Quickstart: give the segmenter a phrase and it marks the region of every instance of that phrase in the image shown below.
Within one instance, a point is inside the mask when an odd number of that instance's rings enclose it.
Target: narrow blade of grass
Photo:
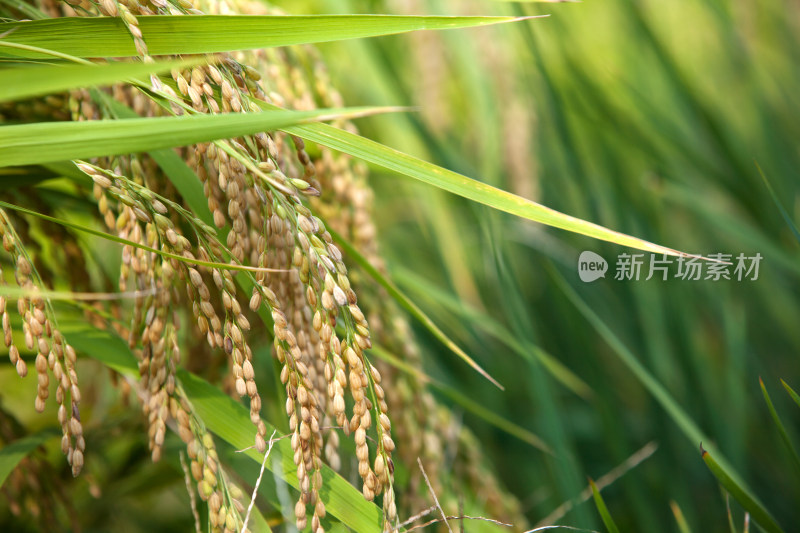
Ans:
[[[689,526],[683,513],[676,501],[672,500],[670,502],[670,508],[675,518],[676,524],[680,533],[691,533]]]
[[[0,449],[0,488],[8,476],[16,467],[18,463],[39,446],[51,438],[60,435],[60,431],[55,428],[49,428],[32,435],[28,436],[13,442]]]
[[[785,221],[787,225],[791,230],[797,241],[800,242],[800,232],[789,214],[784,207],[775,191],[760,166],[761,165],[756,164],[759,173],[772,199]]]
[[[734,521],[733,513],[732,512],[730,502],[730,494],[723,489],[722,490],[725,502],[726,510],[726,515],[728,522],[729,533],[739,533]]]
[[[619,533],[619,530],[610,514],[597,486],[594,481],[590,477],[589,482],[591,488],[594,501],[601,518],[609,533]]]
[[[473,326],[496,339],[528,362],[537,359],[553,377],[568,389],[584,399],[589,399],[594,395],[589,385],[553,356],[538,346],[520,340],[493,318],[446,293],[437,286],[407,269],[401,268],[395,272],[395,278],[403,285],[417,288],[420,295],[424,294],[450,311],[456,314]]]
[[[375,108],[353,108],[340,110],[288,111],[241,114],[199,115],[174,117],[24,124],[0,127],[0,167],[31,164],[141,152],[165,148],[169,148],[268,131],[304,122],[359,115],[379,111]]]
[[[179,61],[162,61],[151,63],[134,62],[81,65],[49,65],[31,68],[17,68],[2,71],[3,82],[0,86],[0,102],[10,101],[49,94],[74,88],[109,84],[120,81],[169,71],[174,68],[183,68],[199,63],[200,59]]]
[[[361,267],[391,295],[396,301],[433,334],[436,338],[479,373],[503,391],[504,387],[491,376],[481,367],[453,341],[407,296],[390,280],[380,272],[349,242],[333,230],[328,228],[335,242],[344,250],[347,255]]]
[[[797,472],[800,472],[800,458],[786,430],[784,425],[780,419],[775,408],[762,379],[759,377],[759,382],[764,398],[773,420],[777,428],[782,440],[790,453]]]
[[[439,30],[482,26],[519,20],[514,17],[456,17],[434,16],[352,15],[256,16],[247,15],[229,16],[212,15],[182,16],[159,16],[138,16],[138,23],[151,55],[201,54],[332,41],[401,33],[419,30]],[[41,47],[78,57],[122,57],[138,55],[132,39],[121,18],[115,17],[77,18],[66,18],[4,23],[0,24],[0,34],[11,32],[6,39],[20,44]],[[44,56],[36,51],[0,49],[0,54],[26,58],[39,58]]]
[[[537,203],[430,163],[357,135],[326,125],[316,124],[281,128],[292,134],[353,156],[387,169],[415,179],[449,192],[502,211],[543,224],[628,247],[671,256],[689,256],[689,254],[608,229],[602,226],[559,212]],[[265,110],[275,108],[269,104],[260,103]]]
[[[552,449],[537,435],[502,417],[466,396],[454,388],[431,377],[422,370],[404,362],[378,345],[373,345],[369,352],[405,373],[414,375],[422,382],[441,392],[466,411],[480,418],[494,426],[546,453],[553,454]]]
[[[800,397],[785,381],[781,379],[781,382],[783,386],[790,396],[798,406],[799,408],[800,406]]]
[[[712,473],[718,480],[722,486],[733,498],[737,500],[740,504],[763,529],[769,533],[782,533],[783,531],[771,515],[765,508],[761,502],[746,489],[733,479],[729,474],[712,456],[708,451],[704,449],[701,444],[700,450],[704,461]]]

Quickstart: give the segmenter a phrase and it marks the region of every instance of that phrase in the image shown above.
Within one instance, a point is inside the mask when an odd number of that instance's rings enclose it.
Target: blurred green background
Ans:
[[[684,430],[624,361],[626,349],[658,383],[735,468],[785,528],[800,521],[798,472],[769,415],[757,381],[762,376],[791,437],[796,437],[800,412],[778,382],[799,387],[798,244],[758,171],[760,165],[789,216],[796,218],[800,128],[800,6],[789,1],[626,1],[512,4],[490,1],[373,2],[333,1],[284,3],[287,12],[551,15],[545,18],[475,30],[417,34],[319,46],[348,104],[416,106],[416,112],[361,121],[363,135],[576,216],[686,252],[763,255],[758,281],[615,281],[613,277],[616,255],[630,250],[530,224],[373,168],[382,250],[398,283],[507,389],[500,393],[417,327],[427,372],[544,439],[556,452],[552,457],[466,413],[462,421],[476,432],[508,487],[519,497],[533,525],[584,490],[588,476],[599,479],[648,443],[656,442],[658,449],[602,492],[621,531],[678,531],[672,508],[679,507],[693,531],[729,531],[725,496],[701,459],[696,435]],[[597,252],[611,263],[607,277],[587,285],[577,277],[577,257],[583,249]],[[531,346],[538,346],[559,360],[592,390],[570,390],[542,365]],[[592,502],[575,505],[559,523],[603,529]],[[527,359],[507,346],[511,338],[523,344]],[[731,516],[741,530],[742,509],[732,503]],[[505,331],[487,333],[488,321],[497,322]]]

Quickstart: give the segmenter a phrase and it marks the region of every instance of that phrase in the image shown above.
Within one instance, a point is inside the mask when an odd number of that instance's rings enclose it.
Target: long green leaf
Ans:
[[[593,480],[589,478],[589,483],[591,488],[594,501],[598,511],[609,533],[619,533],[619,530],[610,514],[597,486]]]
[[[766,388],[765,384],[761,378],[759,378],[759,383],[766,403],[770,412],[772,418],[785,445],[791,454],[795,468],[800,472],[800,458],[788,434],[784,425],[780,419]]]
[[[471,325],[491,336],[527,361],[538,360],[549,373],[564,386],[586,400],[594,396],[590,386],[556,358],[538,346],[519,340],[501,324],[487,314],[471,307],[467,303],[460,301],[437,286],[409,270],[404,268],[393,271],[393,277],[402,285],[417,288],[420,295],[425,295],[441,305],[451,312],[457,314]]]
[[[691,533],[691,531],[684,515],[677,502],[671,499],[670,503],[670,507],[676,522],[678,529],[679,533]]]
[[[138,24],[151,55],[200,54],[321,42],[386,35],[426,29],[433,30],[475,27],[520,20],[514,17],[468,17],[361,15],[259,16],[240,15],[236,16],[203,15],[199,16],[138,16]],[[6,23],[0,24],[0,34],[11,32],[6,39],[15,43],[46,48],[77,57],[121,57],[138,55],[131,35],[120,17],[97,17],[93,18],[65,18]],[[35,51],[0,49],[0,56],[7,55],[28,58],[47,57]]]
[[[10,101],[44,95],[75,88],[108,84],[133,78],[169,71],[174,68],[182,68],[198,63],[200,59],[180,61],[163,61],[150,63],[134,62],[122,62],[99,65],[95,64],[83,65],[48,65],[36,67],[0,70],[3,80],[0,86],[0,102]]]
[[[15,441],[3,447],[0,451],[0,486],[2,486],[8,475],[12,472],[19,462],[35,449],[49,439],[61,434],[56,428],[49,428],[37,433]]]
[[[227,396],[216,387],[183,370],[179,370],[178,375],[181,384],[195,411],[205,423],[207,428],[238,449],[244,449],[252,446],[254,431],[247,409]],[[381,529],[383,519],[380,509],[372,503],[365,500],[358,490],[327,466],[322,465],[322,476],[325,489],[320,494],[328,512],[356,532],[372,533]],[[267,468],[272,471],[275,460],[281,465],[281,474],[289,485],[299,488],[291,445],[289,439],[280,439],[273,447],[271,460],[267,461]],[[261,464],[263,458],[254,448],[243,452],[257,464]],[[267,433],[271,434],[274,428],[267,422]]]
[[[463,394],[454,388],[431,377],[422,370],[401,360],[378,345],[372,345],[370,353],[405,373],[413,375],[422,382],[441,392],[466,411],[484,420],[492,425],[549,454],[553,454],[552,449],[537,435],[531,432],[501,416]]]
[[[0,167],[30,164],[40,164],[48,162],[141,152],[234,137],[272,130],[291,125],[316,120],[323,120],[374,112],[376,108],[342,109],[341,110],[285,111],[266,113],[203,115],[172,117],[27,124],[0,127]]]
[[[601,226],[554,210],[545,206],[414,157],[360,136],[323,124],[311,124],[281,129],[302,138],[338,150],[379,166],[415,179],[449,192],[502,211],[537,222],[594,238],[649,252],[674,256],[687,256],[688,254],[605,228]],[[260,103],[264,109],[275,109],[270,104]]]
[[[797,241],[800,242],[800,231],[791,216],[786,210],[777,194],[761,168],[760,165],[756,164],[759,173],[773,201],[787,225],[791,230]]]
[[[504,387],[491,376],[455,343],[409,298],[389,279],[385,276],[375,267],[349,242],[333,230],[328,228],[334,240],[348,255],[354,261],[360,266],[374,279],[404,308],[421,323],[441,342],[479,373],[503,391]]]
[[[715,460],[709,452],[704,449],[701,444],[700,450],[704,461],[712,473],[718,480],[724,489],[730,493],[763,529],[769,533],[781,533],[784,532],[771,515],[765,508],[761,502],[746,489],[729,476],[728,472]]]
[[[800,407],[800,395],[797,394],[785,381],[781,379],[781,382],[786,391],[788,392],[790,396],[799,407]]]

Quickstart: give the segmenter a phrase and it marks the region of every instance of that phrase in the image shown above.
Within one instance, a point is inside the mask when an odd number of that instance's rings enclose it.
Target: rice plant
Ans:
[[[771,399],[759,402],[759,373],[792,380],[797,277],[791,181],[785,179],[797,156],[789,146],[797,106],[767,82],[791,62],[792,22],[763,15],[788,38],[776,52],[758,30],[745,32],[749,15],[722,4],[699,8],[680,2],[711,35],[724,61],[690,58],[719,77],[739,75],[732,98],[753,103],[737,118],[679,63],[689,46],[664,37],[682,26],[647,3],[601,6],[533,6],[483,2],[435,7],[354,2],[305,2],[284,9],[243,0],[0,1],[0,173],[1,314],[9,362],[0,372],[0,480],[4,496],[0,518],[11,530],[184,529],[223,531],[401,531],[419,528],[517,531],[564,526],[588,530],[721,530],[751,521],[771,532],[792,523],[797,486],[788,476],[794,427],[784,426]],[[609,256],[635,250],[669,260],[713,264],[716,253],[763,253],[766,271],[750,284],[693,282],[581,283],[575,265],[580,248]],[[609,63],[592,63],[597,40],[611,53]],[[741,151],[752,144],[763,173]],[[619,81],[602,70],[610,65],[625,74]],[[389,11],[396,15],[321,15]],[[763,57],[763,71],[742,67]],[[575,233],[542,231],[542,224]]]

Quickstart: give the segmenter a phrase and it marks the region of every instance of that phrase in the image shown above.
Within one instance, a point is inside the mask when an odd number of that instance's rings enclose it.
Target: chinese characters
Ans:
[[[655,278],[665,281],[669,279],[674,279],[695,281],[702,280],[718,281],[723,280],[748,281],[756,281],[759,276],[759,267],[763,257],[760,253],[750,256],[741,253],[737,255],[721,253],[709,254],[705,259],[693,256],[671,257],[673,256],[638,253],[622,253],[617,257],[614,280],[627,281],[649,280]]]

